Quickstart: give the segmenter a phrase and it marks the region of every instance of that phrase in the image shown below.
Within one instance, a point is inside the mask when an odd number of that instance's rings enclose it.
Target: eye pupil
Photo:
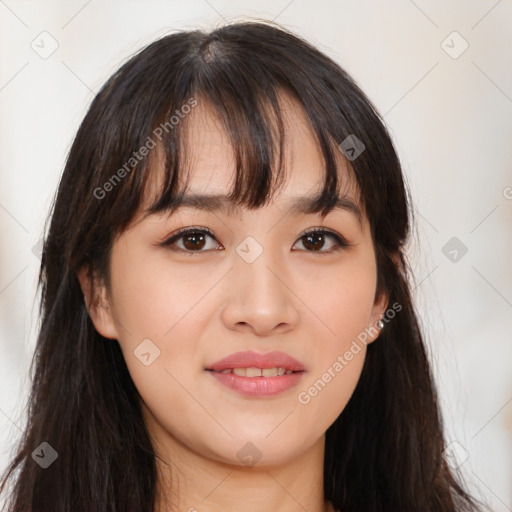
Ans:
[[[187,249],[192,250],[204,247],[205,236],[201,233],[195,232],[184,235],[183,240],[184,238],[184,245]],[[193,240],[192,244],[188,245],[188,240]],[[199,239],[199,244],[197,243],[198,241]]]
[[[209,237],[215,240],[215,236],[209,231],[198,229],[194,230],[188,229],[180,231],[169,239],[161,244],[174,250],[187,254],[191,254],[195,253],[200,254],[212,251],[203,250],[206,246],[207,238]],[[317,252],[320,254],[330,254],[350,245],[341,238],[328,231],[320,230],[315,229],[301,236],[299,240],[301,241],[306,252]],[[326,236],[334,241],[334,248],[325,251]]]
[[[305,237],[306,240],[305,247],[310,248],[314,251],[316,251],[320,250],[323,246],[324,238],[323,234],[310,234]],[[320,240],[322,244],[320,247],[311,242],[311,239],[315,239],[315,238]]]

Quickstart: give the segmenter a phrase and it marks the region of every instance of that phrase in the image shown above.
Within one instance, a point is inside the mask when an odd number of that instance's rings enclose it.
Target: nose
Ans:
[[[235,256],[233,266],[224,285],[226,297],[225,306],[222,312],[222,319],[227,328],[241,332],[248,331],[260,336],[264,336],[282,333],[292,329],[297,325],[299,316],[298,307],[300,300],[293,288],[293,278],[290,272],[286,270],[285,262],[279,260],[270,249],[265,249],[254,261],[249,262],[242,257]]]

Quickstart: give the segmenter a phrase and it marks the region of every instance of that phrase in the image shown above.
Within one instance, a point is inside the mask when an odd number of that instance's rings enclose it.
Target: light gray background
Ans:
[[[416,278],[415,295],[429,347],[439,388],[454,464],[459,466],[472,488],[497,511],[512,511],[512,349],[510,333],[512,328],[512,174],[510,165],[512,153],[512,0],[434,1],[406,0],[378,1],[254,1],[214,0],[172,1],[40,1],[0,0],[0,386],[0,467],[4,469],[20,428],[29,381],[27,372],[34,346],[38,303],[34,293],[39,263],[37,246],[69,146],[89,103],[109,75],[135,50],[176,28],[211,28],[226,21],[258,17],[275,20],[311,41],[343,66],[354,77],[384,115],[399,152],[415,204],[417,227],[408,250]],[[460,247],[443,247],[455,236]],[[461,243],[468,249],[462,256]]]

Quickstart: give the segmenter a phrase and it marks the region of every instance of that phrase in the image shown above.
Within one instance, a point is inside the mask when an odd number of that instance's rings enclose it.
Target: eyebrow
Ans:
[[[174,211],[186,207],[193,209],[209,211],[219,211],[228,212],[234,210],[233,203],[229,201],[228,196],[224,195],[194,194],[189,194],[176,198],[169,204],[167,209]],[[319,196],[301,196],[299,197],[290,197],[286,203],[286,214],[294,215],[319,213],[318,202]],[[349,197],[346,196],[338,198],[333,206],[329,211],[337,210],[346,211],[354,215],[357,219],[361,227],[363,217],[360,207]]]

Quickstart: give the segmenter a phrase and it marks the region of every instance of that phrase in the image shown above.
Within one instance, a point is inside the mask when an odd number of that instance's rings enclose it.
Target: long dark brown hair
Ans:
[[[87,311],[77,275],[84,266],[107,281],[113,239],[127,227],[142,204],[146,185],[153,179],[151,149],[156,144],[165,156],[162,187],[149,212],[160,212],[175,201],[187,154],[183,143],[188,112],[199,102],[208,102],[225,127],[236,155],[236,179],[232,200],[251,209],[263,206],[273,194],[281,169],[284,132],[279,93],[289,93],[305,111],[325,160],[325,181],[316,211],[329,212],[340,192],[336,156],[341,142],[354,135],[366,149],[350,163],[371,228],[378,271],[378,292],[387,291],[390,304],[399,303],[403,309],[384,328],[378,340],[369,345],[360,380],[346,408],[326,432],[324,486],[325,498],[342,512],[433,512],[478,511],[482,505],[465,491],[460,475],[452,470],[443,456],[446,445],[436,391],[411,294],[410,268],[404,251],[412,221],[410,201],[397,154],[382,118],[365,94],[339,65],[304,40],[273,23],[252,21],[225,25],[210,32],[195,30],[173,33],[153,42],[128,60],[103,86],[90,106],[71,147],[54,202],[46,234],[39,277],[41,326],[30,371],[32,382],[26,426],[14,456],[3,476],[0,490],[9,494],[9,509],[18,512],[153,512],[157,480],[156,457],[140,408],[139,395],[127,369],[119,344],[102,337],[95,329]],[[46,441],[59,457],[44,470],[32,454]]]

